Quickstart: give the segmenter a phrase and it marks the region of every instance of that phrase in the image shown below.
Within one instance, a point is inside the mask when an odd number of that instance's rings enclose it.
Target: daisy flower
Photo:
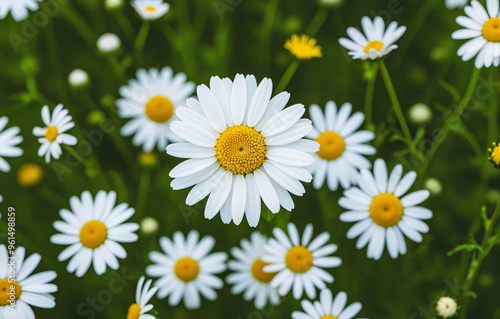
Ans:
[[[304,312],[296,311],[292,313],[292,319],[351,319],[357,315],[363,306],[358,302],[354,303],[346,307],[347,295],[345,292],[339,292],[333,299],[332,292],[328,289],[321,290],[321,292],[319,301],[312,302],[308,300],[302,300],[301,304]]]
[[[291,39],[286,41],[284,47],[292,53],[296,58],[301,60],[306,59],[317,58],[322,57],[321,47],[317,45],[317,41],[313,38],[309,38],[308,36],[304,35],[298,36],[300,35],[292,35]]]
[[[164,15],[168,12],[170,7],[168,3],[164,3],[163,0],[134,0],[131,4],[142,19],[147,20],[156,20]]]
[[[169,128],[172,120],[176,119],[174,113],[177,107],[184,105],[186,98],[192,95],[195,87],[194,83],[186,81],[186,75],[183,73],[173,74],[172,68],[166,67],[160,70],[154,68],[149,70],[141,69],[137,71],[137,79],[133,79],[129,81],[128,85],[120,88],[120,93],[122,98],[117,101],[118,113],[122,118],[133,118],[121,128],[121,134],[124,136],[134,135],[132,142],[136,146],[143,146],[143,150],[147,152],[152,151],[156,145],[160,150],[164,150],[169,140],[178,140]]]
[[[467,16],[461,16],[457,17],[456,22],[465,29],[455,31],[452,35],[452,39],[470,39],[458,49],[457,54],[461,57],[463,61],[467,61],[476,56],[475,64],[475,68],[490,67],[492,64],[497,67],[500,63],[500,33],[499,0],[486,0],[487,11],[478,1],[473,0],[470,5],[466,6],[464,10]]]
[[[446,7],[451,10],[451,9],[455,9],[462,8],[470,1],[468,0],[445,0]]]
[[[72,212],[66,209],[60,209],[60,215],[64,221],[55,221],[52,226],[62,234],[55,234],[50,239],[52,243],[60,245],[70,245],[57,257],[60,262],[67,260],[71,257],[66,270],[71,273],[75,272],[77,277],[81,277],[85,274],[92,263],[97,274],[102,275],[108,266],[112,269],[118,269],[119,265],[117,258],[124,259],[127,255],[126,250],[117,242],[124,242],[128,243],[137,241],[138,237],[134,232],[139,229],[139,225],[135,223],[123,223],[133,215],[135,210],[124,203],[115,206],[116,198],[116,192],[112,191],[108,193],[99,190],[94,201],[89,191],[84,191],[80,198],[74,196],[69,199]]]
[[[11,167],[7,161],[2,157],[18,157],[23,155],[23,150],[16,146],[23,141],[23,137],[18,135],[20,132],[20,127],[12,127],[8,129],[4,130],[8,122],[8,117],[4,116],[0,118],[0,171],[5,172],[10,172]]]
[[[337,245],[333,244],[325,245],[331,237],[326,231],[311,241],[313,232],[313,226],[309,223],[305,229],[301,240],[297,229],[294,224],[288,223],[288,236],[279,228],[275,228],[273,231],[275,238],[270,239],[268,243],[264,248],[265,253],[261,260],[269,264],[262,269],[266,272],[279,272],[271,281],[271,287],[277,287],[279,295],[284,296],[293,288],[293,297],[296,299],[301,299],[304,290],[310,299],[317,297],[315,287],[321,290],[327,288],[325,283],[332,283],[335,278],[322,268],[331,268],[341,266],[341,258],[331,256],[337,249]]]
[[[29,14],[29,10],[34,11],[39,10],[39,4],[37,3],[43,0],[21,0],[23,1],[15,0],[2,0],[0,3],[0,19],[4,19],[7,15],[10,12],[15,21],[21,21],[26,19]]]
[[[500,144],[498,144],[495,142],[493,142],[492,145],[493,146],[492,148],[488,148],[489,157],[488,158],[491,163],[493,163],[495,168],[500,169]]]
[[[257,309],[262,309],[269,301],[272,305],[276,305],[280,302],[277,289],[270,286],[271,280],[275,277],[276,273],[263,272],[263,268],[269,264],[261,260],[264,253],[264,247],[267,242],[266,237],[255,231],[251,236],[250,240],[245,239],[241,240],[241,247],[236,247],[231,250],[231,254],[235,259],[228,262],[228,268],[234,272],[226,277],[227,282],[233,285],[231,292],[236,295],[244,292],[243,298],[248,301],[254,299],[254,304]]]
[[[456,315],[457,314],[458,306],[456,300],[450,297],[441,297],[438,301],[436,305],[436,311],[439,316],[445,318],[450,318]]]
[[[55,299],[51,294],[58,290],[56,284],[49,283],[57,277],[56,271],[47,271],[31,275],[41,260],[41,256],[36,253],[31,255],[25,259],[25,248],[20,246],[16,248],[13,256],[9,258],[7,249],[5,245],[1,243],[0,248],[0,319],[9,319],[13,318],[20,319],[34,319],[35,315],[31,307],[32,306],[49,309],[55,307]],[[13,262],[15,265],[15,270],[10,269]]]
[[[166,237],[160,238],[160,246],[164,253],[154,251],[149,254],[150,260],[156,264],[151,265],[146,268],[146,274],[151,277],[161,277],[155,282],[155,286],[159,288],[158,294],[158,298],[163,299],[169,295],[168,303],[172,306],[178,305],[182,298],[187,309],[198,309],[200,306],[200,294],[209,300],[213,301],[217,299],[217,294],[215,290],[223,287],[223,281],[215,275],[223,272],[227,269],[225,263],[228,255],[222,252],[209,254],[215,244],[214,238],[210,236],[206,236],[199,240],[199,235],[197,231],[191,230],[185,238],[180,231],[173,234],[173,241]]]
[[[237,74],[233,82],[227,78],[211,77],[210,88],[204,85],[197,86],[198,100],[191,98],[186,101],[187,107],[178,108],[176,114],[180,120],[172,122],[171,128],[173,132],[186,141],[167,146],[167,153],[172,156],[189,159],[176,166],[169,174],[173,179],[171,186],[176,190],[194,186],[187,197],[186,204],[190,206],[209,196],[205,209],[205,218],[212,219],[220,210],[223,223],[228,223],[232,220],[239,226],[245,214],[250,226],[255,227],[259,222],[261,211],[261,198],[272,213],[278,213],[281,206],[290,212],[294,207],[294,203],[289,193],[300,196],[306,191],[300,181],[310,182],[312,178],[306,168],[313,162],[313,157],[308,154],[318,151],[318,143],[303,138],[312,128],[310,120],[301,118],[306,109],[301,103],[285,108],[290,96],[287,92],[280,93],[271,99],[272,89],[272,81],[266,78],[258,85],[253,75],[244,76]]]
[[[146,277],[142,276],[139,281],[137,286],[136,293],[136,303],[132,304],[129,308],[127,316],[127,319],[155,319],[154,315],[145,314],[153,309],[153,305],[147,304],[157,291],[159,289],[156,287],[151,288],[152,280],[148,280],[144,285],[145,278]]]
[[[318,189],[322,187],[326,178],[329,189],[333,191],[337,190],[339,182],[343,188],[347,188],[356,182],[357,175],[359,174],[358,170],[364,168],[371,168],[371,163],[362,155],[373,155],[375,152],[375,148],[371,146],[362,144],[371,141],[374,137],[374,133],[366,130],[356,131],[360,127],[364,120],[364,116],[360,111],[351,116],[352,105],[349,103],[344,103],[337,113],[336,103],[330,100],[326,105],[325,115],[318,105],[312,105],[309,110],[310,116],[313,122],[313,129],[307,136],[319,143],[320,149],[314,156],[315,161],[309,169],[314,176],[313,181],[314,188]]]
[[[373,174],[366,169],[362,169],[358,179],[359,188],[354,187],[344,191],[344,197],[340,198],[339,205],[351,211],[340,214],[340,220],[344,222],[357,222],[347,233],[347,238],[354,238],[359,236],[356,246],[359,250],[368,244],[367,257],[379,260],[386,244],[390,257],[395,258],[406,253],[407,248],[403,234],[415,242],[422,242],[421,234],[429,231],[428,225],[421,220],[432,218],[432,212],[428,209],[416,206],[426,200],[430,194],[428,190],[421,190],[402,196],[408,191],[415,181],[417,175],[413,170],[401,178],[403,169],[401,164],[396,165],[388,177],[386,162],[380,158],[375,161]]]
[[[42,119],[46,127],[42,128],[36,126],[33,130],[33,134],[39,138],[38,141],[42,144],[38,151],[38,156],[42,157],[45,156],[46,163],[50,163],[51,157],[57,160],[62,153],[61,144],[64,144],[72,146],[77,144],[77,140],[74,136],[64,133],[75,126],[74,122],[72,122],[72,117],[68,115],[69,111],[67,109],[63,109],[63,105],[59,103],[54,110],[51,117],[48,105],[44,106],[41,111]]]
[[[398,27],[398,23],[394,21],[390,23],[386,30],[383,18],[376,16],[372,23],[371,19],[365,16],[361,19],[364,35],[357,29],[353,27],[347,28],[347,33],[350,39],[344,38],[339,38],[339,43],[345,48],[350,51],[347,53],[354,59],[359,59],[364,60],[369,59],[374,60],[385,56],[398,47],[395,43],[402,36],[406,30],[405,26]]]

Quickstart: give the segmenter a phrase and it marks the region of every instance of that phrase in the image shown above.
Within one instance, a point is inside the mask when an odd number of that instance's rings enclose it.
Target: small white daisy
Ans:
[[[351,319],[357,315],[363,306],[358,302],[354,303],[346,307],[347,295],[345,292],[339,292],[333,300],[332,292],[328,289],[321,290],[321,292],[319,301],[312,302],[308,300],[302,300],[301,304],[304,312],[296,311],[292,313],[292,319]]]
[[[125,124],[121,130],[121,134],[124,136],[134,135],[132,142],[136,146],[143,146],[143,150],[147,152],[152,151],[156,145],[160,150],[164,150],[169,141],[179,141],[179,138],[174,135],[170,129],[171,122],[176,119],[174,113],[177,108],[183,105],[188,97],[192,95],[195,87],[194,83],[186,81],[186,75],[178,72],[175,76],[171,68],[166,67],[160,70],[153,68],[149,70],[141,69],[137,70],[137,79],[133,79],[129,81],[128,85],[120,88],[120,93],[122,98],[117,101],[118,113],[122,118],[132,118],[129,122]]]
[[[45,156],[46,163],[50,163],[51,157],[57,160],[62,153],[61,144],[64,144],[72,146],[77,144],[77,140],[74,136],[64,133],[74,127],[74,122],[72,122],[72,117],[68,115],[69,111],[63,108],[63,104],[58,104],[54,110],[51,117],[48,105],[44,106],[41,111],[42,119],[46,127],[42,128],[36,126],[33,130],[33,134],[39,138],[38,141],[42,144],[38,151],[38,156],[42,157]]]
[[[2,116],[4,117],[0,117],[0,171],[5,172],[10,172],[11,167],[7,161],[2,157],[18,157],[23,155],[23,150],[16,146],[23,141],[23,137],[18,135],[20,132],[20,127],[12,127],[8,129],[4,130],[9,120],[6,116]]]
[[[261,260],[264,253],[264,247],[267,242],[266,237],[255,231],[251,236],[250,240],[245,239],[241,240],[241,247],[236,247],[231,250],[231,254],[236,259],[229,261],[228,268],[234,272],[226,277],[227,282],[233,285],[231,292],[236,295],[244,292],[243,298],[248,301],[254,299],[255,308],[260,309],[264,308],[268,301],[273,305],[279,304],[280,299],[276,288],[271,287],[270,283],[277,273],[272,273],[264,272],[263,268],[269,264]]]
[[[101,276],[106,270],[106,266],[116,270],[120,266],[117,258],[124,259],[127,255],[126,251],[118,242],[130,243],[137,241],[138,237],[134,232],[139,229],[139,225],[135,223],[123,223],[135,213],[134,209],[129,207],[125,202],[115,206],[116,198],[116,192],[112,191],[108,193],[99,190],[94,201],[89,191],[84,191],[80,198],[74,196],[69,199],[72,212],[66,209],[60,209],[60,215],[64,221],[55,221],[52,226],[62,234],[55,234],[50,239],[52,243],[60,245],[70,245],[58,255],[58,260],[62,262],[72,257],[67,266],[67,271],[71,273],[75,272],[77,277],[81,277],[85,274],[92,263],[97,274]]]
[[[97,43],[97,47],[99,51],[105,54],[113,53],[114,52],[118,51],[121,47],[121,41],[119,37],[115,34],[113,33],[105,33],[98,38]]]
[[[333,283],[334,277],[322,268],[331,268],[341,266],[341,258],[331,256],[337,249],[337,245],[333,244],[325,245],[330,238],[329,234],[325,232],[321,234],[311,241],[313,232],[313,227],[310,223],[306,226],[301,240],[297,229],[294,224],[288,223],[288,237],[281,229],[277,228],[273,229],[274,238],[269,239],[268,243],[264,249],[265,253],[262,260],[270,265],[264,267],[264,272],[279,272],[271,281],[271,286],[278,288],[279,295],[284,296],[293,288],[293,298],[300,299],[305,291],[308,297],[312,299],[316,297],[316,291],[315,287],[321,290],[326,288],[326,283]]]
[[[375,161],[373,174],[366,169],[361,170],[358,183],[359,187],[354,187],[344,191],[344,197],[340,198],[339,205],[351,211],[340,214],[340,221],[357,223],[347,231],[347,238],[354,238],[359,236],[356,246],[359,250],[368,244],[367,257],[378,260],[382,255],[386,243],[389,254],[392,258],[397,258],[399,254],[404,255],[407,249],[403,234],[415,242],[422,242],[421,234],[429,231],[428,225],[421,220],[432,218],[432,212],[428,209],[416,206],[426,200],[430,194],[428,190],[420,190],[402,197],[412,186],[418,174],[412,171],[408,173],[401,179],[403,168],[401,164],[396,165],[389,176],[385,161],[379,158]]]
[[[402,36],[406,30],[405,26],[398,27],[398,23],[394,21],[390,23],[386,30],[383,18],[376,16],[372,23],[370,18],[365,16],[361,19],[364,35],[357,29],[353,27],[349,27],[347,30],[347,34],[352,39],[342,38],[339,39],[339,43],[344,47],[349,50],[348,54],[352,56],[353,59],[360,59],[364,60],[369,59],[374,60],[385,56],[398,47],[395,43]]]
[[[470,5],[466,6],[464,9],[467,16],[461,16],[457,17],[456,22],[465,29],[455,31],[452,35],[452,39],[471,39],[461,46],[457,52],[458,56],[462,57],[463,61],[468,61],[477,55],[475,62],[475,68],[490,67],[492,64],[497,67],[500,63],[500,19],[499,14],[500,12],[498,0],[486,0],[487,10],[477,1],[473,0]]]
[[[25,259],[25,248],[20,246],[16,248],[12,257],[9,257],[6,246],[3,244],[0,245],[0,319],[35,319],[35,314],[30,306],[48,309],[56,307],[55,298],[51,294],[58,290],[57,285],[49,283],[57,277],[56,271],[47,271],[31,275],[41,261],[41,256],[36,253],[31,255]]]
[[[149,304],[148,303],[155,294],[159,288],[155,287],[151,288],[152,280],[148,280],[144,285],[145,279],[143,275],[139,281],[137,286],[136,293],[136,303],[132,304],[129,308],[127,316],[127,319],[157,319],[153,315],[145,314],[153,309],[153,305]]]
[[[371,141],[374,137],[374,133],[366,130],[356,131],[364,121],[364,116],[360,111],[351,116],[352,105],[349,103],[344,103],[337,113],[337,106],[334,101],[329,101],[326,105],[325,115],[318,105],[312,105],[309,110],[310,116],[313,122],[313,129],[307,136],[320,144],[320,149],[314,156],[315,161],[309,168],[313,175],[313,185],[315,189],[321,188],[326,178],[329,189],[333,191],[337,190],[339,182],[344,189],[349,187],[356,182],[359,169],[366,168],[371,168],[371,163],[362,155],[373,155],[376,151],[374,147],[362,144]]]
[[[445,0],[446,7],[451,10],[452,9],[457,9],[462,8],[470,1],[468,0]]]
[[[227,254],[222,252],[209,254],[215,244],[214,238],[210,236],[206,236],[199,240],[199,235],[197,231],[191,230],[185,238],[181,232],[175,232],[172,240],[166,237],[160,237],[160,246],[164,253],[154,251],[149,254],[150,260],[156,264],[151,265],[146,268],[146,274],[151,277],[161,277],[155,282],[155,286],[159,288],[157,296],[161,299],[169,296],[168,303],[172,306],[178,305],[183,298],[184,304],[188,309],[198,309],[201,303],[200,298],[200,294],[209,300],[213,301],[217,299],[217,294],[215,289],[219,289],[223,287],[223,281],[215,275],[226,271],[226,264]]]
[[[456,315],[457,314],[458,306],[456,300],[450,297],[441,297],[438,301],[436,305],[436,311],[439,316],[445,318],[450,318]]]
[[[134,0],[131,4],[142,19],[147,20],[156,20],[164,15],[168,12],[170,7],[168,3],[164,3],[163,0]]]
[[[258,85],[253,75],[244,76],[238,73],[233,82],[228,78],[211,77],[210,88],[203,84],[197,87],[198,100],[191,98],[186,101],[187,107],[178,108],[176,114],[180,120],[172,122],[171,130],[187,142],[168,145],[167,150],[168,155],[187,159],[172,170],[169,175],[174,179],[170,185],[176,190],[194,186],[187,197],[186,204],[191,206],[208,196],[208,200],[205,209],[205,217],[212,220],[220,210],[222,222],[239,225],[245,215],[250,226],[255,227],[259,222],[261,211],[261,199],[273,214],[279,213],[280,206],[289,211],[295,207],[290,193],[300,197],[306,192],[301,182],[310,182],[312,178],[306,168],[314,161],[310,153],[316,152],[319,148],[317,143],[303,138],[312,128],[310,119],[300,119],[306,110],[301,103],[285,108],[290,96],[288,92],[282,92],[271,99],[273,85],[271,80],[266,78]]]
[[[4,19],[7,15],[10,12],[15,21],[21,21],[26,19],[29,14],[29,10],[33,11],[37,11],[39,8],[39,2],[43,0],[2,0],[0,3],[0,19]]]

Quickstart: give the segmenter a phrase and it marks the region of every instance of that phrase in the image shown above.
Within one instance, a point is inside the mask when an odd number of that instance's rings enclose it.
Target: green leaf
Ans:
[[[471,252],[479,248],[478,247],[478,246],[474,244],[463,244],[456,247],[447,253],[448,256],[451,256],[459,252],[466,250],[467,252]]]
[[[272,221],[275,217],[275,213],[274,215],[269,209],[265,208],[262,212],[262,217],[268,222]]]
[[[471,298],[477,299],[477,295],[476,293],[472,291],[469,291],[465,294],[469,297],[473,297]]]
[[[442,80],[439,80],[438,84],[450,94],[453,98],[456,103],[458,103],[460,100],[460,94],[458,90],[455,87],[448,83]]]

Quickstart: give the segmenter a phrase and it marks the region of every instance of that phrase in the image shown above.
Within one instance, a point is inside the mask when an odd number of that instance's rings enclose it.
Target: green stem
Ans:
[[[120,82],[124,83],[127,81],[127,77],[124,70],[123,69],[120,65],[116,57],[112,55],[108,57],[108,60],[116,75]]]
[[[492,68],[491,73],[491,79],[493,84],[493,92],[490,96],[490,104],[488,118],[488,143],[490,143],[498,138],[497,134],[498,108],[498,88],[496,80],[498,79],[498,68]]]
[[[486,227],[486,231],[481,244],[481,250],[476,254],[478,255],[473,255],[467,274],[462,295],[461,309],[460,312],[459,319],[466,319],[468,307],[470,303],[470,293],[473,286],[478,276],[480,268],[485,258],[488,254],[492,247],[491,238],[497,221],[500,216],[500,197],[499,197],[495,210],[491,219]]]
[[[63,6],[62,10],[64,13],[67,19],[77,30],[82,36],[88,44],[89,46],[94,47],[96,46],[96,41],[97,37],[92,29],[78,13],[68,4],[68,5]]]
[[[306,28],[304,32],[307,35],[311,36],[315,36],[320,29],[322,27],[328,16],[329,11],[327,7],[323,7],[318,10],[313,18],[309,24]]]
[[[290,64],[283,75],[277,87],[276,88],[275,92],[281,92],[285,90],[290,81],[297,70],[300,64],[299,60],[295,59],[290,63]]]
[[[270,59],[266,59],[270,55],[271,47],[271,41],[272,31],[274,24],[277,11],[281,0],[268,0],[266,6],[264,13],[264,19],[262,24],[262,28],[260,34],[260,43],[259,47],[262,53],[259,56],[258,62],[262,67],[262,71],[267,73],[270,67]]]
[[[406,142],[410,149],[413,154],[414,147],[412,141],[413,139],[404,115],[402,111],[401,107],[391,79],[388,71],[383,60],[379,60],[379,68],[385,84],[395,112],[403,132]]]
[[[150,169],[145,169],[142,174],[139,182],[139,186],[136,204],[136,215],[138,218],[142,218],[144,216],[150,184],[151,180],[152,172]]]
[[[365,101],[365,127],[369,129],[371,129],[370,128],[372,124],[372,111],[373,101],[374,91],[378,70],[378,66],[379,65],[375,64],[375,69],[374,73],[370,79],[368,81],[366,90]]]
[[[46,200],[51,203],[54,207],[60,208],[61,207],[65,207],[67,204],[67,199],[63,198],[60,194],[51,189],[45,185],[40,185],[42,186],[37,187],[37,192],[40,197]]]
[[[133,40],[136,39],[136,34],[134,29],[132,25],[129,20],[123,12],[124,11],[119,11],[116,15],[117,22],[127,35],[127,36],[131,41],[135,41]]]
[[[481,70],[474,67],[472,76],[471,76],[466,90],[461,100],[453,113],[448,116],[443,126],[436,136],[428,150],[427,155],[424,162],[419,170],[419,176],[423,177],[433,157],[439,148],[446,138],[451,129],[452,126],[459,121],[462,114],[465,110],[473,94],[477,84],[481,71]]]
[[[134,50],[137,64],[140,66],[143,64],[143,49],[150,29],[151,23],[148,21],[144,21],[137,37],[134,46]]]

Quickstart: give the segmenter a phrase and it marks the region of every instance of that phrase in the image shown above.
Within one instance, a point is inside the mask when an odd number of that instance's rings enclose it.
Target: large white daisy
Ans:
[[[226,264],[227,254],[222,252],[210,253],[215,244],[214,238],[210,236],[206,236],[199,240],[199,235],[197,231],[191,230],[185,238],[181,232],[175,232],[172,240],[166,237],[160,237],[160,246],[164,253],[154,251],[149,254],[149,258],[156,264],[151,265],[146,268],[146,274],[151,277],[161,277],[155,282],[155,286],[159,288],[157,296],[161,299],[169,296],[168,303],[172,306],[178,305],[183,298],[184,304],[188,309],[198,309],[201,303],[200,298],[200,294],[207,299],[212,301],[217,299],[217,293],[215,289],[219,289],[223,287],[223,281],[215,275],[226,271]]]
[[[373,174],[364,168],[359,176],[358,187],[354,187],[345,191],[343,196],[339,201],[340,206],[351,211],[340,214],[340,221],[357,223],[347,231],[347,238],[354,238],[359,236],[356,246],[359,250],[368,244],[367,257],[379,260],[386,244],[389,254],[393,258],[397,258],[399,254],[405,254],[407,249],[403,234],[415,242],[422,242],[421,234],[429,231],[428,225],[421,220],[432,218],[432,212],[428,209],[416,206],[426,200],[430,194],[428,190],[420,190],[403,196],[413,184],[417,176],[415,172],[411,171],[401,178],[403,170],[402,165],[396,164],[389,177],[385,161],[379,158],[375,161]]]
[[[26,19],[29,14],[29,10],[34,11],[39,10],[39,2],[43,0],[0,0],[0,19],[4,19],[7,15],[10,12],[15,21],[21,21]]]
[[[142,19],[147,20],[156,20],[164,15],[168,12],[170,7],[168,3],[163,2],[163,0],[134,0],[131,4]]]
[[[301,304],[304,312],[296,311],[292,313],[292,319],[351,319],[359,313],[362,307],[362,305],[358,302],[352,304],[346,307],[347,295],[345,292],[339,292],[333,300],[332,292],[328,289],[321,290],[321,292],[319,301],[312,302],[308,300],[302,300]]]
[[[148,70],[140,69],[137,72],[137,79],[130,80],[127,86],[123,86],[119,89],[122,98],[117,101],[118,113],[122,118],[133,118],[122,127],[121,132],[122,136],[127,136],[134,135],[132,141],[135,146],[142,146],[144,151],[152,151],[156,145],[160,150],[164,150],[169,140],[179,140],[170,130],[170,125],[171,121],[176,119],[174,113],[177,108],[185,103],[186,99],[193,94],[195,86],[193,82],[186,82],[186,75],[183,73],[179,73],[174,76],[172,69],[167,67],[160,70],[153,68]]]
[[[316,288],[321,290],[326,288],[326,283],[332,283],[334,279],[332,275],[322,269],[341,266],[341,258],[331,256],[337,249],[337,245],[333,244],[325,245],[331,237],[326,231],[312,240],[313,227],[310,223],[306,226],[301,240],[295,224],[288,223],[288,237],[281,229],[277,228],[273,229],[274,238],[269,239],[268,243],[264,249],[265,253],[261,260],[269,264],[262,269],[266,272],[279,272],[271,281],[271,286],[278,288],[279,295],[283,296],[287,294],[293,289],[293,297],[300,300],[304,290],[308,297],[312,299],[316,297]]]
[[[500,63],[500,33],[499,0],[486,0],[487,10],[477,1],[473,0],[470,5],[466,6],[464,9],[467,16],[461,16],[457,17],[456,22],[465,29],[455,31],[452,35],[452,39],[471,39],[461,46],[457,52],[458,56],[462,57],[463,61],[468,61],[477,55],[475,62],[475,68],[490,67],[492,64],[497,67]]]
[[[136,290],[136,303],[132,304],[129,308],[127,315],[127,319],[157,319],[152,315],[146,313],[153,309],[153,305],[148,304],[151,299],[157,291],[159,289],[156,287],[151,288],[152,281],[151,279],[144,283],[146,277],[142,276],[139,281]]]
[[[16,248],[14,254],[9,258],[6,246],[2,243],[0,246],[0,319],[35,319],[35,314],[30,306],[49,309],[55,307],[55,299],[51,294],[58,290],[56,284],[49,283],[57,277],[56,271],[47,271],[32,275],[33,272],[39,264],[41,260],[41,256],[36,253],[31,255],[25,259],[25,248],[20,246]]]
[[[197,86],[198,100],[192,98],[187,100],[187,107],[178,108],[176,114],[180,120],[172,122],[171,130],[186,141],[167,146],[167,153],[173,156],[187,159],[172,170],[169,175],[174,178],[170,186],[176,190],[194,186],[187,197],[186,204],[193,205],[208,196],[208,200],[205,209],[205,218],[212,219],[220,210],[223,223],[229,223],[232,219],[238,226],[245,215],[250,226],[256,226],[259,222],[261,210],[261,199],[273,214],[280,210],[280,206],[289,211],[295,207],[289,192],[300,197],[306,191],[300,181],[309,182],[312,178],[306,168],[313,162],[313,158],[309,153],[316,152],[319,148],[317,142],[302,139],[312,128],[310,120],[301,118],[306,109],[301,103],[285,108],[290,96],[288,92],[282,92],[271,99],[272,89],[272,81],[266,78],[258,85],[253,75],[244,76],[238,73],[233,82],[227,78],[211,77],[210,88],[205,85]]]
[[[313,129],[307,136],[319,143],[320,149],[314,156],[315,160],[310,169],[313,175],[313,186],[317,189],[321,188],[326,178],[329,189],[333,191],[337,190],[339,182],[344,189],[349,187],[356,182],[359,169],[366,168],[371,168],[371,163],[362,155],[373,155],[376,151],[374,147],[362,144],[371,141],[374,137],[374,133],[366,130],[356,131],[364,121],[364,116],[360,111],[351,116],[352,105],[349,103],[344,103],[337,113],[337,106],[334,101],[329,101],[326,105],[325,115],[318,105],[312,105],[309,110],[310,116],[313,122]]]
[[[347,33],[350,39],[344,38],[339,38],[339,43],[349,51],[348,54],[352,56],[353,59],[360,59],[364,60],[369,59],[374,60],[385,56],[398,47],[395,43],[402,36],[406,30],[405,26],[398,27],[398,23],[394,21],[390,23],[386,30],[383,18],[377,17],[372,21],[370,18],[365,16],[361,19],[364,34],[354,27],[350,27],[347,29]]]
[[[228,261],[228,268],[234,272],[226,277],[227,282],[233,285],[231,292],[234,294],[244,293],[243,298],[248,301],[254,299],[255,308],[262,309],[269,302],[273,305],[277,305],[280,301],[277,290],[270,285],[271,280],[275,277],[276,273],[263,272],[263,268],[269,264],[261,260],[264,253],[264,247],[267,242],[266,237],[255,231],[251,236],[250,240],[245,239],[241,240],[241,247],[236,247],[231,250],[231,254],[236,259]]]
[[[133,215],[135,210],[123,202],[115,207],[116,197],[116,192],[112,191],[108,193],[99,190],[94,201],[89,191],[84,191],[80,198],[74,196],[69,199],[72,212],[66,209],[60,209],[60,215],[64,221],[54,221],[53,227],[62,233],[51,236],[51,242],[60,245],[69,245],[57,258],[61,262],[71,258],[67,267],[69,273],[75,272],[77,277],[81,277],[85,274],[92,263],[97,274],[102,275],[108,266],[112,269],[118,269],[119,265],[118,258],[124,259],[127,255],[126,250],[117,242],[124,242],[128,243],[137,241],[138,237],[134,232],[139,229],[139,225],[135,223],[123,223]]]
[[[5,172],[10,172],[11,167],[7,161],[2,157],[18,157],[23,154],[23,150],[16,146],[23,141],[23,137],[18,135],[20,132],[20,127],[12,127],[8,129],[4,130],[9,120],[6,116],[2,116],[4,117],[0,117],[0,171]]]
[[[48,105],[44,106],[41,111],[42,119],[46,127],[42,128],[36,126],[33,130],[33,134],[39,138],[38,141],[42,144],[38,151],[38,156],[42,157],[45,156],[46,163],[50,163],[51,157],[57,160],[62,153],[61,144],[64,144],[72,146],[77,144],[77,139],[73,136],[64,132],[74,127],[75,123],[72,120],[72,116],[68,115],[69,111],[63,108],[63,104],[60,104],[55,107],[51,117]]]

